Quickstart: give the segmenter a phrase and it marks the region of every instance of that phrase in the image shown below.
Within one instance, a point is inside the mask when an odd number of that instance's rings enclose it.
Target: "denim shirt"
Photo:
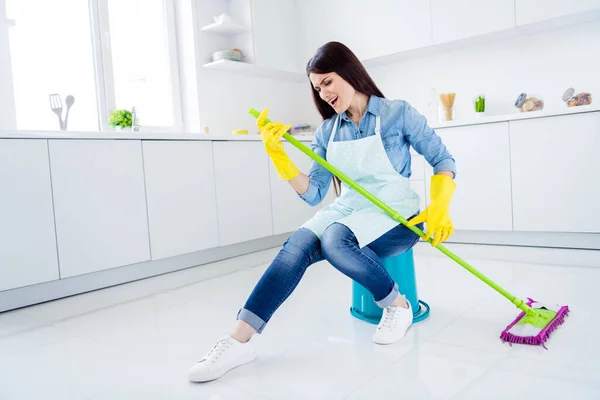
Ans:
[[[334,141],[354,140],[369,136],[374,135],[376,116],[380,114],[381,133],[383,145],[392,164],[399,174],[409,179],[411,175],[411,161],[410,146],[423,156],[434,169],[434,174],[442,170],[452,171],[456,176],[456,167],[455,162],[438,135],[427,124],[426,118],[408,103],[401,100],[392,100],[371,96],[369,100],[366,112],[359,122],[358,126],[347,116],[346,112],[340,114],[338,129]],[[319,204],[327,194],[331,183],[332,175],[329,171],[317,163],[313,161],[308,174],[310,181],[307,191],[299,197],[312,206]],[[321,123],[315,133],[315,137],[311,145],[312,150],[326,160],[327,146],[337,115],[335,115]]]

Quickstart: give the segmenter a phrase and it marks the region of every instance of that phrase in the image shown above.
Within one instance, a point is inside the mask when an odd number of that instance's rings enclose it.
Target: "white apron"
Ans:
[[[408,180],[396,171],[389,159],[382,142],[380,131],[380,116],[376,116],[375,134],[364,138],[347,141],[334,142],[339,120],[338,114],[328,143],[326,157],[327,161],[382,201],[398,212],[405,218],[409,218],[419,210],[420,198],[412,189]],[[342,182],[341,195],[331,204],[321,209],[309,220],[302,227],[309,229],[320,238],[327,227],[335,222],[341,223],[349,228],[355,235],[361,248],[369,244],[393,228],[400,224],[382,210],[349,186]]]

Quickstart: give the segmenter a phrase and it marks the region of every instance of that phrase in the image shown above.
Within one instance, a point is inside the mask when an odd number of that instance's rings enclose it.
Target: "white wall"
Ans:
[[[199,75],[199,97],[200,119],[202,124],[206,123],[210,128],[211,133],[219,134],[224,133],[229,135],[232,129],[248,129],[250,133],[255,132],[254,120],[248,113],[249,108],[261,109],[269,107],[269,115],[276,120],[294,125],[307,122],[315,124],[320,121],[313,105],[308,78],[306,83],[299,83],[205,69],[201,69]]]
[[[372,67],[369,71],[386,97],[407,100],[422,113],[426,115],[431,87],[439,92],[456,91],[456,118],[472,119],[474,115],[472,100],[479,93],[486,94],[486,109],[488,114],[504,114],[518,112],[513,103],[521,92],[544,97],[546,111],[566,107],[560,98],[567,88],[572,87],[578,92],[584,91],[592,93],[594,103],[600,101],[600,24],[596,22],[546,32],[515,39],[509,39],[418,58],[383,66]]]

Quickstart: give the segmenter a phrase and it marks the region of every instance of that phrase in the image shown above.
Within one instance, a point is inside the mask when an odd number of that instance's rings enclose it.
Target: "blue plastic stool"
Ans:
[[[411,249],[406,252],[392,257],[383,259],[384,268],[388,271],[394,281],[398,284],[400,293],[403,294],[410,303],[413,311],[413,322],[418,322],[424,320],[429,316],[430,308],[428,304],[418,299],[414,266],[413,250]],[[353,281],[353,302],[350,311],[353,316],[357,318],[374,324],[378,324],[381,318],[383,311],[375,302],[371,293],[357,282]]]

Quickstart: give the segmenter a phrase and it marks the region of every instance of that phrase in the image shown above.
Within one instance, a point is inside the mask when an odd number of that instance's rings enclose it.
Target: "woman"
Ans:
[[[306,68],[316,106],[323,118],[312,145],[313,150],[358,183],[404,216],[415,216],[418,212],[419,198],[410,187],[410,146],[425,157],[435,171],[431,181],[431,200],[429,206],[408,223],[421,229],[425,221],[427,225],[426,238],[433,236],[432,246],[451,236],[453,228],[449,215],[449,205],[454,189],[455,162],[435,132],[427,126],[425,118],[406,102],[386,100],[356,56],[342,43],[330,42],[318,49]],[[189,380],[200,382],[216,379],[235,367],[254,360],[255,354],[250,340],[255,333],[261,333],[275,311],[292,292],[309,266],[324,259],[341,272],[369,290],[384,313],[372,339],[376,344],[391,344],[403,338],[413,319],[411,307],[382,265],[381,259],[405,252],[416,244],[419,237],[410,230],[394,220],[359,194],[335,178],[336,193],[341,192],[335,202],[325,207],[291,235],[259,281],[243,308],[239,311],[237,324],[230,334],[220,339],[204,358],[193,366],[189,373]],[[268,111],[264,110],[256,121],[267,152],[280,178],[288,181],[294,190],[310,205],[317,205],[325,196],[332,180],[332,174],[317,163],[312,163],[308,176],[300,172],[285,153],[281,137],[291,126],[276,122],[264,123]]]

